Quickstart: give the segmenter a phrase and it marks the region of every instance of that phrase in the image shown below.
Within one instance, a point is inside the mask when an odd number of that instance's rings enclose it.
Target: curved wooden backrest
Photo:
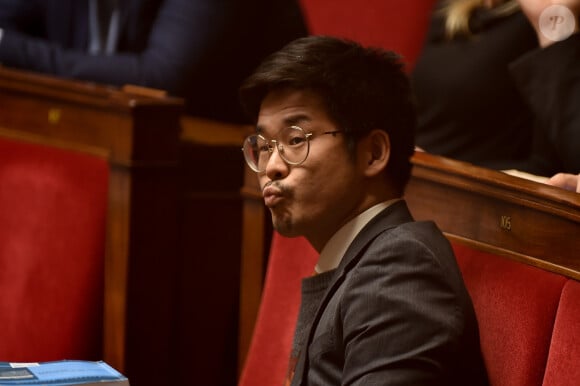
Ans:
[[[580,260],[577,255],[580,248],[580,194],[551,186],[446,158],[418,152],[414,155],[412,176],[406,191],[405,197],[414,216],[419,220],[427,219],[434,220],[452,242],[459,242],[483,251],[503,256],[576,279],[580,279]]]

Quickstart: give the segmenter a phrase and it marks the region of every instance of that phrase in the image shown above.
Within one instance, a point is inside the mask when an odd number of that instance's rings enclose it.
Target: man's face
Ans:
[[[311,91],[281,90],[268,93],[261,106],[257,124],[258,132],[268,140],[275,139],[280,131],[289,126],[299,126],[307,133],[313,134],[310,140],[310,151],[306,160],[300,165],[288,165],[280,156],[277,149],[273,151],[265,171],[258,174],[266,206],[270,209],[274,228],[286,237],[305,236],[316,249],[320,250],[328,240],[339,228],[356,214],[362,199],[363,175],[357,171],[356,163],[348,153],[343,134],[322,134],[331,131],[341,130],[330,119],[320,97]]]

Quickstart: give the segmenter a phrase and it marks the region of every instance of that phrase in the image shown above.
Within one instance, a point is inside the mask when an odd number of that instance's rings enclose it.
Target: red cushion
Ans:
[[[566,279],[558,275],[495,255],[474,250],[461,245],[454,245],[454,249],[468,289],[473,301],[479,324],[482,349],[491,384],[495,386],[526,386],[541,385],[548,353],[552,331],[561,291]]]
[[[282,385],[285,379],[300,301],[301,279],[312,274],[318,255],[308,242],[302,238],[287,239],[274,232],[272,242],[267,271],[260,308],[245,365],[239,381],[239,386],[274,385]]]
[[[575,386],[580,385],[580,282],[572,280],[568,280],[563,290],[556,318],[543,386]]]
[[[101,346],[104,244],[108,183],[108,166],[105,160],[70,151],[0,139],[0,295],[0,329],[2,336],[0,347],[0,361],[43,361],[70,358],[86,359],[101,358]]]
[[[422,46],[432,8],[436,0],[368,0],[364,2],[359,2],[352,0],[300,0],[310,33],[338,36],[356,40],[363,44],[381,47],[393,50],[403,55],[410,68],[414,64]]]

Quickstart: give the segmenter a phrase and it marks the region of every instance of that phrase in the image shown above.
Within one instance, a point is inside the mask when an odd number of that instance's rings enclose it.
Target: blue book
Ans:
[[[113,386],[129,386],[129,382],[127,378],[103,361],[95,361],[64,360],[60,361],[35,363],[18,363],[0,362],[0,386],[23,385],[64,386],[80,385]]]

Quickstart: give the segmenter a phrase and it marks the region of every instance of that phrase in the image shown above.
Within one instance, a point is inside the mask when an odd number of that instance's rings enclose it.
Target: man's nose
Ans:
[[[272,146],[271,153],[266,165],[266,175],[271,179],[278,179],[285,175],[288,170],[288,166],[282,157],[279,149],[276,144]]]

